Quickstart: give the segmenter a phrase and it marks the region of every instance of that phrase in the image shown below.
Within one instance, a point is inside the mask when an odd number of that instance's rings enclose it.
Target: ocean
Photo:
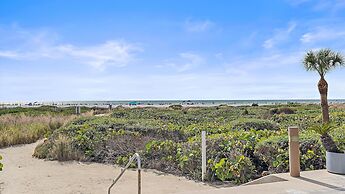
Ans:
[[[111,105],[118,106],[118,105],[127,106],[166,106],[180,104],[178,105],[201,106],[216,106],[221,105],[242,106],[255,104],[262,105],[267,105],[288,104],[292,103],[305,104],[316,104],[320,103],[320,99],[293,99],[289,100],[140,100],[110,101],[60,101],[42,102],[10,103],[1,103],[0,105],[8,107],[9,106],[39,106],[44,105],[67,106],[73,106],[77,105],[84,106],[99,106],[99,107]],[[345,103],[345,99],[329,99],[329,104],[341,103]]]

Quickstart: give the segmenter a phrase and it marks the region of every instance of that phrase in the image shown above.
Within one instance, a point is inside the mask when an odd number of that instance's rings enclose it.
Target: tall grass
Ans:
[[[12,115],[14,114],[8,114],[0,116],[0,147],[4,147],[19,144],[32,143],[42,138],[47,135],[51,134],[54,130],[62,126],[77,116],[71,115],[67,116],[61,115],[48,115],[28,116],[24,114]]]
[[[45,144],[43,143],[38,145],[35,149],[33,156],[43,159],[44,158],[48,159],[61,161],[76,160],[82,161],[86,159],[84,153],[83,153],[79,150],[75,149],[72,145],[72,140],[66,136],[62,135],[60,135],[55,139],[54,140],[54,145],[50,146],[45,146]]]

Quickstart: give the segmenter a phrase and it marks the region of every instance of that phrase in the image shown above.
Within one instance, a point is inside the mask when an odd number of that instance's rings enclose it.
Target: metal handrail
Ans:
[[[139,154],[137,153],[135,153],[129,160],[129,161],[126,166],[122,169],[121,168],[121,172],[116,179],[113,180],[113,182],[108,189],[108,194],[110,194],[111,189],[122,176],[129,167],[134,160],[135,158],[137,161],[138,178],[138,194],[141,194],[141,159]]]

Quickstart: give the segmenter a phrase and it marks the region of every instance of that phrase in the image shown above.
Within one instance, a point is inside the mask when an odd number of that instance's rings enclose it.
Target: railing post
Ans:
[[[202,145],[201,152],[202,150],[202,180],[204,183],[206,172],[206,131],[202,131],[201,135]]]
[[[138,169],[138,194],[141,194],[141,171],[142,170]]]
[[[136,154],[137,160],[138,175],[138,194],[141,194],[141,160],[140,155],[136,153],[135,156]]]
[[[290,176],[295,177],[299,177],[300,175],[300,162],[299,143],[299,128],[297,127],[290,127],[288,128],[289,142],[289,162]]]
[[[129,167],[130,165],[134,160],[135,159],[137,160],[138,170],[138,194],[141,194],[141,159],[139,154],[137,153],[135,153],[129,160],[127,164],[121,171],[119,175],[116,179],[114,179],[112,184],[109,186],[108,190],[108,194],[110,194],[112,188],[122,176]]]

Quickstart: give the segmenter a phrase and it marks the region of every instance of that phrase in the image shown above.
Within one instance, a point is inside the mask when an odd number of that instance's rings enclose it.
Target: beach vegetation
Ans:
[[[61,127],[73,119],[77,118],[72,109],[73,108],[59,108],[52,106],[41,106],[43,107],[27,108],[23,108],[19,107],[15,108],[4,108],[0,109],[0,147],[5,147],[19,144],[23,144],[32,143],[38,140],[51,135],[53,131]],[[87,108],[84,108],[84,116],[86,113]],[[89,115],[93,115],[90,112]]]
[[[301,126],[300,144],[301,160],[301,170],[308,170],[323,169],[325,165],[325,150],[319,137],[315,132],[309,129],[320,123],[322,119],[321,111],[318,104],[303,105],[299,104],[290,104],[288,105],[275,105],[254,107],[250,106],[244,106],[234,107],[230,106],[212,107],[185,107],[181,109],[146,107],[148,108],[114,108],[111,115],[99,117],[89,116],[76,119],[54,131],[47,140],[36,148],[34,156],[41,158],[58,160],[58,156],[67,159],[125,165],[131,155],[137,153],[141,154],[143,167],[187,177],[196,180],[201,180],[201,131],[207,131],[207,180],[211,182],[231,182],[235,184],[241,184],[260,177],[264,174],[288,172],[288,142],[287,127],[293,125]],[[345,147],[345,108],[331,108],[330,116],[339,118],[333,123],[334,129],[328,133],[334,138],[334,143],[341,148]],[[289,114],[275,114],[269,117],[265,116],[273,109],[285,109],[289,108]],[[68,147],[60,142],[68,142]],[[246,110],[251,114],[242,114]],[[69,158],[68,154],[74,156]]]

